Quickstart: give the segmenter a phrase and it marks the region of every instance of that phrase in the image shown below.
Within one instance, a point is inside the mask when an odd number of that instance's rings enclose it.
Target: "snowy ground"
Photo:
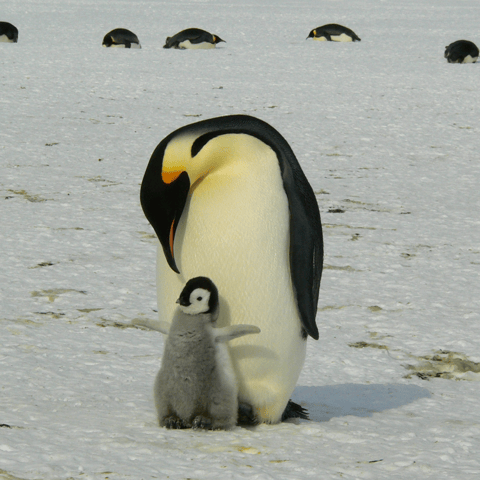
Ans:
[[[463,37],[479,44],[480,3],[472,0],[324,1],[315,0],[199,1],[9,0],[1,2],[1,17],[19,28],[19,44],[0,44],[1,272],[0,361],[0,478],[37,480],[208,479],[338,479],[475,479],[480,478],[480,317],[480,218],[480,114],[479,65],[449,65],[443,57],[444,46]],[[164,345],[160,334],[128,326],[134,318],[155,318],[155,237],[139,206],[139,186],[151,153],[162,138],[176,128],[193,121],[231,113],[248,113],[269,122],[288,139],[318,196],[324,228],[326,254],[318,317],[320,341],[309,341],[306,363],[293,398],[309,409],[311,420],[223,432],[168,431],[157,427],[151,390]],[[211,51],[173,51],[161,49],[166,36],[190,26],[206,28],[228,42]],[[338,44],[306,41],[309,30],[325,23],[344,23],[363,39],[359,44]],[[143,50],[104,49],[100,45],[105,33],[116,27],[129,28],[139,36]]]

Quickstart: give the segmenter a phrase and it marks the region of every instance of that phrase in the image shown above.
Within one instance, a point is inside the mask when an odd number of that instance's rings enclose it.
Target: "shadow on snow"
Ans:
[[[415,385],[391,384],[384,385],[380,384],[367,385],[359,384],[345,384],[341,385],[311,387],[305,386],[300,386],[295,389],[292,400],[300,404],[308,410],[311,421],[323,422],[335,417],[340,417],[351,415],[362,417],[368,417],[375,413],[403,406],[422,398],[430,398],[431,394],[427,389]]]

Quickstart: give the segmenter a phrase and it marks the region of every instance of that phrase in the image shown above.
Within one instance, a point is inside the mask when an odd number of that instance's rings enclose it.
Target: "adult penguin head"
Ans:
[[[247,122],[248,116],[232,116],[223,118],[227,119],[220,128],[218,124],[219,119],[212,119],[181,127],[163,139],[152,154],[143,179],[140,194],[141,204],[146,217],[154,229],[162,246],[168,264],[176,273],[180,272],[175,260],[174,251],[175,233],[190,192],[194,191],[195,185],[210,173],[227,162],[231,162],[233,157],[241,155],[240,150],[236,152],[236,142],[221,136],[231,133],[246,133],[241,126],[243,117]]]
[[[216,44],[222,42],[226,43],[225,41],[218,36],[217,35],[213,35],[213,43]]]
[[[174,258],[174,240],[177,227],[187,200],[191,183],[183,162],[179,158],[177,162],[170,162],[168,166],[164,164],[166,152],[173,134],[171,134],[159,144],[152,155],[143,180],[140,195],[142,207],[146,217],[153,227],[162,246],[166,260],[170,266],[176,273],[180,273]]]

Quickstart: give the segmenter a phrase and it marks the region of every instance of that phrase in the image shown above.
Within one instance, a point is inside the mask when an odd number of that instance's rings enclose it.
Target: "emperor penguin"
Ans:
[[[476,63],[479,56],[479,50],[477,46],[472,42],[467,40],[458,40],[445,47],[445,51],[444,56],[449,63]]]
[[[154,397],[160,425],[169,428],[227,429],[236,425],[238,410],[238,388],[226,341],[246,335],[259,333],[261,329],[252,325],[238,325],[216,328],[219,309],[218,291],[214,283],[207,277],[197,277],[189,280],[183,289],[177,301],[179,305],[168,330],[162,328],[158,329],[168,335],[165,345],[161,368],[157,375],[154,386]]]
[[[188,28],[178,33],[171,37],[166,37],[166,42],[163,48],[186,49],[208,49],[215,48],[218,42],[226,42],[216,35],[214,35],[204,30],[196,28]]]
[[[361,41],[361,40],[351,29],[337,24],[328,24],[318,27],[310,32],[307,38],[313,38],[314,40],[323,41],[348,42]]]
[[[275,423],[290,417],[304,417],[303,408],[289,401],[305,359],[307,337],[319,338],[316,322],[317,305],[323,262],[323,244],[320,214],[314,193],[289,144],[272,126],[257,118],[245,115],[232,115],[209,119],[181,127],[163,139],[152,154],[141,185],[141,205],[160,242],[157,258],[157,301],[160,321],[172,318],[174,301],[177,293],[186,280],[200,274],[210,277],[221,293],[219,327],[248,323],[258,326],[262,332],[258,335],[236,339],[231,342],[230,350],[239,388],[239,402],[242,406],[242,423]]]
[[[15,26],[8,22],[0,21],[0,42],[15,43],[19,42],[18,41],[18,30]]]
[[[107,33],[103,39],[102,46],[107,47],[133,48],[140,49],[141,45],[138,38],[134,33],[127,29],[121,28],[117,28]]]

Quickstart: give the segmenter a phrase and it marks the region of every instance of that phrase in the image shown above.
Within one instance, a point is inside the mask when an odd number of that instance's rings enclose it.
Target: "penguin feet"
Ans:
[[[281,422],[291,418],[299,418],[309,420],[308,411],[303,407],[296,403],[291,400],[289,400],[285,409],[282,415]]]
[[[197,415],[194,419],[192,423],[192,428],[197,429],[206,429],[204,430],[212,429],[212,420],[209,418],[202,415]]]
[[[239,403],[238,408],[238,412],[237,425],[250,426],[258,425],[258,420],[251,405],[244,403]]]
[[[166,417],[163,419],[165,426],[168,429],[182,429],[191,428],[192,426],[190,423],[186,422],[175,415],[171,415]]]
[[[252,426],[260,424],[251,405],[244,403],[239,403],[237,424],[244,426]],[[282,422],[289,419],[294,418],[299,418],[309,420],[308,411],[303,407],[296,403],[291,400],[289,400],[282,415],[281,420]]]

